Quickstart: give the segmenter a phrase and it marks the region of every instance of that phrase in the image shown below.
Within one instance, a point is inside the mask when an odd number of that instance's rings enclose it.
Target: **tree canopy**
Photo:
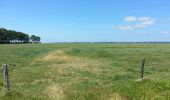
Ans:
[[[40,42],[41,38],[38,36],[32,35],[30,38],[32,42],[36,43]]]
[[[16,43],[28,43],[32,42],[35,43],[39,43],[41,39],[39,36],[32,35],[31,37],[27,34],[22,32],[18,32],[14,30],[8,30],[4,28],[0,28],[0,44]]]

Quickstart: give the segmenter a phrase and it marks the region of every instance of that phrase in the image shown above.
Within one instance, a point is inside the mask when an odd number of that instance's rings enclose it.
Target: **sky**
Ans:
[[[170,40],[170,0],[0,0],[0,27],[13,30],[20,31],[26,33],[30,35],[34,34],[40,36],[42,40],[41,41],[45,43],[58,42],[169,42]]]

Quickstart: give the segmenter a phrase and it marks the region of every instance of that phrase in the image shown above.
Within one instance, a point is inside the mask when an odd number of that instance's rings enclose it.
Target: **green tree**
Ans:
[[[14,30],[8,30],[4,28],[0,28],[0,43],[29,43],[30,41],[30,40],[35,43],[36,43],[40,42],[41,38],[38,36],[32,35],[30,38],[28,34],[22,32],[18,32]]]
[[[31,37],[30,38],[33,43],[36,43],[36,36],[35,35],[31,35]]]
[[[32,35],[30,38],[33,43],[39,43],[41,39],[39,36]]]

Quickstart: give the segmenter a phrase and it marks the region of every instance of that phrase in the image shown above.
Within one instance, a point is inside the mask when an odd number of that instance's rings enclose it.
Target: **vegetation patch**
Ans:
[[[170,54],[170,48],[169,44],[162,45],[158,44],[87,44],[74,44],[34,44],[20,45],[22,44],[14,45],[0,45],[0,63],[3,64],[5,63],[15,65],[9,67],[9,75],[11,88],[13,92],[10,97],[7,92],[3,86],[3,78],[1,72],[0,79],[0,99],[5,100],[71,100],[142,100],[140,99],[147,100],[153,99],[164,100],[168,100],[170,97],[170,80],[169,82],[170,73],[169,75],[170,70],[168,66],[170,65],[170,61],[168,53]],[[146,63],[144,69],[144,80],[140,81],[136,81],[140,79],[141,65],[141,61],[142,57],[146,59]]]
[[[48,96],[50,100],[64,100],[64,96],[65,96],[62,88],[60,87],[56,84],[54,85],[52,85],[48,86],[44,92],[44,94]]]

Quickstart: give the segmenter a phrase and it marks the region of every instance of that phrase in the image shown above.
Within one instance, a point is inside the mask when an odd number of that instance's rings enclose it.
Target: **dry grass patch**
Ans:
[[[117,93],[114,93],[109,100],[126,100],[128,99],[124,97]]]
[[[43,62],[43,63],[48,62],[46,63],[50,62],[51,63],[47,65],[50,69],[54,70],[60,73],[66,73],[64,72],[68,73],[66,72],[71,71],[74,69],[78,69],[79,70],[92,72],[97,74],[102,72],[104,68],[105,64],[98,60],[84,58],[82,57],[72,56],[65,54],[62,50],[59,50],[51,52],[43,57],[40,57],[33,61],[35,61],[40,63]]]
[[[50,61],[54,62],[52,61],[54,61],[66,63],[67,62],[72,62],[73,60],[74,59],[70,56],[66,55],[63,51],[59,50],[51,52],[50,53],[42,58],[41,61],[47,61],[45,62]]]
[[[89,75],[88,76],[88,71],[91,75],[95,75],[94,76],[102,74],[105,66],[107,66],[107,65],[99,60],[95,59],[83,58],[84,57],[71,56],[66,54],[62,51],[61,50],[57,50],[57,51],[50,52],[50,53],[44,56],[37,59],[36,59],[38,63],[44,62],[43,63],[43,64],[47,64],[46,67],[48,67],[43,76],[43,79],[37,80],[36,80],[32,83],[47,82],[49,83],[47,84],[57,84],[54,82],[60,83],[60,85],[61,86],[56,85],[50,85],[46,88],[44,93],[52,100],[60,100],[64,99],[67,94],[64,95],[63,91],[69,91],[71,92],[71,90],[67,90],[66,88],[63,90],[60,86],[66,87],[71,88],[73,84],[78,84],[82,82],[84,80],[89,78],[90,77],[94,77]],[[94,92],[95,91],[91,91],[90,93]],[[86,94],[87,93],[83,94],[86,95]],[[49,62],[51,63],[48,63]],[[61,63],[58,63],[59,62]],[[51,80],[48,80],[49,79]],[[53,83],[50,83],[51,82]]]
[[[64,100],[65,96],[63,90],[59,85],[55,84],[56,85],[49,85],[44,92],[44,94],[48,96],[50,100]]]

